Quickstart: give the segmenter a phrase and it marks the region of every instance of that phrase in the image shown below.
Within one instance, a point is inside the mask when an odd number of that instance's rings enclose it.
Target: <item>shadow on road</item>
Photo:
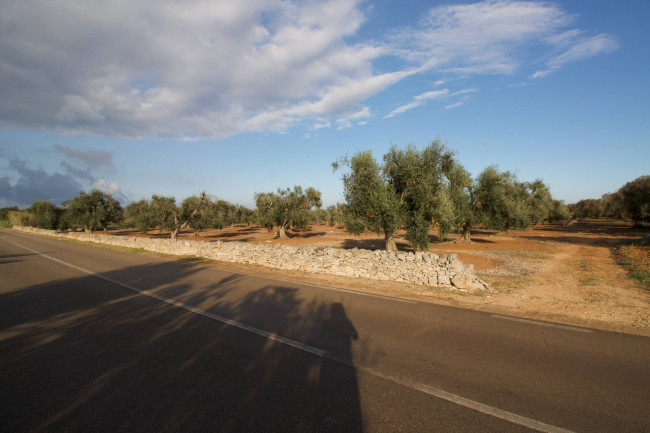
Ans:
[[[200,265],[177,262],[166,262],[120,269],[103,275],[179,301],[205,311],[328,351],[340,362],[328,360],[131,291],[92,276],[27,287],[0,295],[0,414],[2,431],[29,432],[63,431],[122,432],[208,431],[215,432],[358,432],[363,430],[356,371],[351,366],[351,343],[359,338],[341,303],[302,300],[295,288],[265,284],[254,290],[246,289],[237,274],[206,284],[199,281]]]

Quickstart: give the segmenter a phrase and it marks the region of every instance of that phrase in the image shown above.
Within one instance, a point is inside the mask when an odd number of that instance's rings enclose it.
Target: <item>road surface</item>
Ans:
[[[175,432],[179,431],[242,432],[525,432],[650,432],[650,338],[555,324],[367,294],[223,270],[214,265],[133,254],[4,230],[0,232],[0,432]]]

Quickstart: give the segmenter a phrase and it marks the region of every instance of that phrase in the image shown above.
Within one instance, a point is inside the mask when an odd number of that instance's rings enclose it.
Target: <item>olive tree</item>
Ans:
[[[529,218],[532,225],[538,225],[548,220],[554,205],[549,187],[541,180],[538,179],[533,182],[526,183],[525,186],[528,193],[527,202],[529,214]]]
[[[601,199],[584,199],[570,206],[572,210],[578,218],[600,218],[603,214],[603,203]]]
[[[456,164],[449,173],[449,193],[454,210],[453,213],[454,217],[453,224],[461,235],[454,243],[471,243],[471,229],[478,223],[478,215],[474,193],[475,189],[475,184],[469,172],[460,164]]]
[[[603,216],[611,218],[620,219],[624,219],[626,215],[626,211],[624,201],[624,197],[621,188],[619,190],[613,193],[608,193],[603,195],[600,200],[602,204],[603,212]]]
[[[384,157],[384,171],[387,177],[389,184],[393,187],[403,206],[405,214],[406,237],[411,243],[415,249],[428,249],[429,243],[429,230],[434,222],[438,225],[441,238],[450,231],[454,218],[454,210],[449,189],[449,176],[456,162],[454,158],[454,152],[448,149],[438,138],[420,151],[414,145],[410,144],[404,149],[398,149],[394,145]]]
[[[123,212],[119,202],[114,199],[111,194],[95,189],[87,193],[82,191],[78,196],[66,201],[63,203],[66,209],[64,216],[66,224],[73,228],[82,228],[87,232],[91,233],[100,228],[106,229],[110,224],[119,222],[122,218]]]
[[[635,225],[642,221],[646,221],[650,219],[650,176],[645,175],[625,184],[620,190],[623,200],[623,205],[626,213],[633,223]]]
[[[293,191],[289,188],[284,189],[278,188],[277,192],[255,193],[255,200],[260,224],[270,231],[276,229],[275,238],[287,238],[287,230],[292,227],[296,227],[307,228],[311,220],[310,209],[321,207],[321,193],[312,187],[307,188],[304,192],[301,186],[294,186]]]
[[[333,164],[334,170],[344,167],[348,167],[349,171],[343,174],[344,193],[347,203],[344,220],[345,227],[350,233],[358,235],[367,231],[371,231],[385,237],[385,250],[390,251],[397,251],[394,235],[401,226],[404,220],[404,214],[401,201],[393,186],[383,174],[383,170],[369,151],[364,151],[356,154],[350,158],[346,157]]]
[[[148,202],[144,199],[139,201],[130,203],[126,208],[124,214],[124,222],[127,227],[136,228],[141,234],[146,234],[150,228],[154,226]]]
[[[177,206],[175,198],[156,195],[153,195],[148,205],[148,215],[151,219],[151,224],[156,226],[163,230],[169,230],[171,239],[176,241],[178,233],[182,230],[189,228],[192,223],[206,210],[208,199],[206,194],[203,193],[199,196],[192,196],[185,199],[181,204],[181,206]]]
[[[508,171],[500,172],[496,166],[488,166],[477,178],[474,196],[479,217],[484,226],[488,228],[506,232],[511,229],[524,229],[530,227],[530,210],[527,202],[528,194],[525,184],[518,181],[516,176]]]
[[[44,229],[49,229],[51,230],[57,228],[61,215],[62,211],[49,201],[43,200],[37,200],[25,211],[29,214],[28,224],[33,227]]]
[[[346,205],[341,203],[336,203],[336,205],[332,205],[328,206],[325,210],[326,214],[326,220],[331,227],[338,224],[343,225],[345,220]]]

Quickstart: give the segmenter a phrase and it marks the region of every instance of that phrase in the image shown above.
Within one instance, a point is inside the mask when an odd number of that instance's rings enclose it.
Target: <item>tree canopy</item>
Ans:
[[[455,158],[455,153],[437,139],[421,150],[410,144],[403,149],[393,146],[383,158],[384,164],[380,166],[369,151],[360,152],[351,157],[344,158],[332,164],[335,170],[344,167],[349,168],[342,177],[347,205],[346,210],[345,225],[349,232],[358,234],[369,231],[385,235],[387,251],[395,250],[394,235],[399,228],[406,228],[406,238],[415,249],[429,249],[429,230],[436,225],[441,242],[454,226],[462,232],[461,240],[469,243],[471,227],[479,224],[497,230],[524,229],[549,219],[554,211],[556,216],[567,214],[562,202],[554,201],[547,185],[540,180],[521,182],[512,172],[502,172],[495,166],[489,166],[473,181],[471,176]]]
[[[622,203],[626,213],[634,224],[644,221],[650,220],[650,176],[642,176],[634,180],[625,184],[620,190],[622,197]]]
[[[401,226],[404,219],[403,209],[398,195],[394,188],[382,174],[383,170],[369,151],[364,151],[356,154],[350,158],[345,158],[332,164],[335,170],[345,166],[349,167],[349,172],[343,174],[344,193],[347,205],[344,219],[346,228],[349,232],[357,235],[367,231],[371,231],[384,236],[386,244],[386,251],[397,251],[394,234]]]
[[[261,225],[271,231],[276,229],[276,237],[283,238],[287,237],[287,230],[292,227],[306,228],[311,221],[310,209],[315,208],[320,208],[322,205],[320,192],[312,187],[307,188],[304,192],[301,186],[294,186],[293,191],[289,188],[284,189],[278,188],[277,192],[255,193],[255,199],[259,221]]]
[[[82,191],[78,196],[66,201],[63,203],[66,209],[64,214],[65,224],[73,228],[82,228],[86,231],[91,233],[99,228],[106,228],[112,223],[116,223],[122,220],[123,212],[119,203],[113,198],[111,194],[95,189],[87,193]]]
[[[420,151],[414,145],[410,144],[404,149],[399,149],[394,145],[384,157],[384,172],[390,185],[399,198],[405,218],[406,237],[416,249],[427,249],[429,245],[429,230],[434,222],[438,225],[441,236],[449,232],[454,220],[454,206],[449,188],[451,174],[458,162],[454,158],[454,152],[448,149],[438,138]]]

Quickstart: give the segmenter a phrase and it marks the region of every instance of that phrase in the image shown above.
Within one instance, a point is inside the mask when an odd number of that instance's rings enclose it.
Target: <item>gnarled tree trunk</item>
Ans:
[[[397,249],[395,240],[393,235],[391,234],[392,235],[385,234],[386,251],[391,252],[395,252],[399,251]]]
[[[288,237],[284,226],[279,226],[279,227],[274,236],[275,239],[287,239]]]
[[[471,230],[471,226],[467,224],[464,224],[462,228],[462,236],[453,243],[464,244],[471,244],[471,238],[470,240]]]

